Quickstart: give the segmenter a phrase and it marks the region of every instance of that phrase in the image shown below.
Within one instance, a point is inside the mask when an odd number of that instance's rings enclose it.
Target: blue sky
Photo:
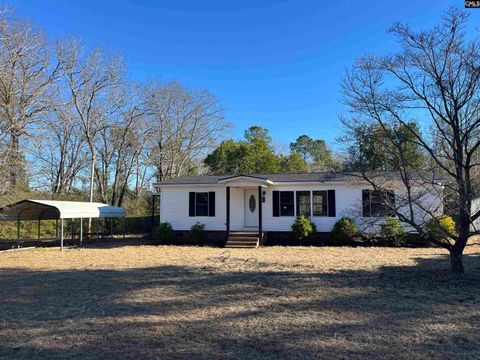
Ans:
[[[227,110],[227,117],[235,125],[231,135],[239,139],[247,127],[256,124],[268,128],[276,142],[287,144],[303,133],[327,140],[332,146],[342,130],[338,117],[345,110],[340,103],[339,85],[347,67],[351,66],[356,58],[367,53],[385,53],[394,49],[395,43],[385,30],[396,21],[405,21],[418,28],[427,27],[438,22],[443,11],[450,5],[463,6],[463,0],[384,1],[299,1],[269,0],[216,1],[174,0],[169,1],[137,0],[126,1],[56,0],[18,0],[7,2],[17,9],[19,15],[33,21],[55,37],[76,35],[88,46],[100,46],[123,54],[131,77],[138,80],[153,78],[178,79],[190,86],[208,89],[218,97]]]

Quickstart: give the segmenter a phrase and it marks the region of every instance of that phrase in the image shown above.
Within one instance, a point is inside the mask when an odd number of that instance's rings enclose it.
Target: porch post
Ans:
[[[226,225],[227,239],[228,239],[230,232],[230,188],[228,185],[226,188]]]
[[[258,207],[258,211],[259,221],[258,220],[259,227],[258,225],[259,231],[259,241],[261,245],[263,243],[263,239],[262,234],[263,234],[262,225],[262,204],[263,206],[262,199],[262,186],[258,186],[258,203],[259,203]]]
[[[152,200],[151,213],[151,227],[150,231],[153,235],[153,231],[155,223],[155,195],[152,195],[151,202]]]

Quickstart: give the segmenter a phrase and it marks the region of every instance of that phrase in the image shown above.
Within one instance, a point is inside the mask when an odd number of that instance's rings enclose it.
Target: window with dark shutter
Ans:
[[[336,201],[335,190],[328,190],[328,196],[327,194],[328,204],[328,216],[331,217],[336,217]]]
[[[313,191],[312,193],[313,215],[314,216],[327,216],[328,212],[327,191]]]
[[[208,210],[209,208],[209,202],[208,197],[209,199],[209,193],[207,192],[199,192],[195,193],[195,216],[208,216],[209,212]]]
[[[310,195],[310,191],[297,191],[296,194],[296,210],[297,216],[303,215],[311,217]]]
[[[362,213],[363,217],[380,217],[391,216],[394,214],[395,198],[394,192],[389,190],[385,191],[373,190],[362,190]]]
[[[215,216],[215,192],[189,192],[189,216],[192,217],[206,216],[213,217]]]
[[[295,206],[294,191],[281,191],[280,194],[280,216],[295,216]]]

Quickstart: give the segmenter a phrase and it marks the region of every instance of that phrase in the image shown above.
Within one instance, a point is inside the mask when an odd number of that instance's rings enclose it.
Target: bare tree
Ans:
[[[21,150],[21,140],[26,136],[33,135],[35,125],[42,120],[42,116],[48,109],[50,104],[48,91],[59,74],[59,63],[52,64],[51,50],[43,33],[28,23],[13,17],[8,17],[9,13],[1,13],[0,18],[0,127],[2,139],[6,145],[4,149],[4,166],[8,168],[8,177],[7,181],[10,189],[15,189],[19,181],[24,179],[26,175],[24,164],[25,158]]]
[[[376,123],[388,133],[388,128],[401,125],[410,131],[414,143],[422,148],[429,157],[432,165],[427,177],[426,173],[419,179],[418,172],[414,177],[404,157],[401,144],[391,137],[390,144],[395,151],[400,167],[398,171],[406,190],[407,208],[400,210],[396,204],[394,210],[399,219],[414,228],[422,235],[427,236],[424,225],[426,219],[417,217],[414,206],[421,206],[419,199],[425,196],[413,190],[431,184],[430,192],[437,188],[432,170],[441,171],[450,181],[447,185],[458,208],[457,224],[458,234],[448,234],[447,240],[435,242],[450,252],[451,268],[453,272],[463,272],[462,254],[470,235],[470,225],[480,216],[480,212],[472,213],[472,175],[479,165],[474,156],[480,146],[480,50],[478,37],[467,41],[464,27],[468,20],[468,14],[452,7],[444,15],[442,23],[427,31],[415,32],[405,24],[396,24],[389,31],[396,36],[401,48],[397,53],[386,56],[370,56],[361,58],[347,75],[343,83],[344,100],[357,120]],[[386,189],[383,184],[365,172],[363,178],[379,190]],[[421,129],[417,130],[407,125],[414,119],[418,119]],[[423,211],[427,217],[434,218],[434,214],[425,207]],[[356,126],[350,122],[351,128]]]
[[[218,99],[205,90],[189,90],[178,82],[171,82],[164,85],[157,83],[150,83],[147,95],[147,112],[150,131],[149,135],[150,158],[156,169],[158,180],[175,177],[190,171],[197,165],[196,161],[216,145],[218,139],[224,135],[229,126],[224,117],[224,110],[219,104]]]
[[[95,163],[96,155],[95,143],[101,131],[108,127],[108,118],[115,109],[108,101],[109,91],[118,84],[123,72],[123,67],[119,57],[109,57],[100,48],[85,52],[76,39],[58,46],[57,55],[60,60],[64,76],[63,77],[69,92],[71,102],[73,106],[75,118],[81,126],[91,157],[90,202],[93,197],[94,175],[100,180],[100,171]],[[102,181],[97,181],[98,191],[103,201],[106,197],[106,190]]]
[[[109,126],[101,130],[99,138],[97,142],[97,151],[99,155],[100,168],[98,181],[102,182],[102,188],[109,188],[111,194],[109,199],[104,199],[104,201],[108,201],[113,205],[121,206],[130,183],[132,173],[139,164],[139,159],[144,149],[145,140],[145,136],[148,131],[144,119],[145,112],[143,87],[130,85],[126,85],[113,95],[111,102],[116,105],[117,110],[112,116],[109,122]]]
[[[43,33],[27,23],[0,10],[0,193],[3,203],[7,201],[4,194],[12,194],[22,180],[27,184],[49,189],[52,194],[68,194],[85,178],[90,177],[90,200],[93,201],[94,189],[100,200],[120,206],[127,195],[140,198],[155,175],[164,178],[191,172],[200,165],[202,158],[229,126],[224,117],[224,112],[216,98],[207,91],[188,89],[177,81],[165,84],[151,83],[146,86],[134,86],[126,83],[121,58],[99,49],[84,49],[76,39],[58,42],[55,54]],[[27,179],[27,170],[38,175]]]
[[[86,168],[88,157],[88,150],[86,147],[85,137],[80,125],[76,120],[75,111],[71,102],[63,103],[59,95],[53,99],[52,109],[45,118],[41,128],[36,147],[35,155],[40,161],[41,175],[47,182],[52,194],[65,194],[70,192],[81,171]]]

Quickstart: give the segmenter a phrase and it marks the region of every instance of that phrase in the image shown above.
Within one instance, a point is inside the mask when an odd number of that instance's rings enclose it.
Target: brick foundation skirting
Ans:
[[[260,246],[336,246],[333,241],[329,232],[317,232],[311,239],[300,241],[293,239],[291,231],[269,231],[264,233],[264,238]],[[205,231],[205,240],[201,241],[201,242],[191,239],[189,235],[190,230],[177,230],[175,233],[175,238],[173,241],[168,243],[164,242],[161,244],[170,245],[192,245],[203,246],[224,247],[227,239],[227,231]],[[409,234],[407,237],[407,242],[405,246],[410,247],[431,247],[432,245],[419,238],[416,234]],[[355,246],[389,246],[385,244],[358,241],[348,245]]]

